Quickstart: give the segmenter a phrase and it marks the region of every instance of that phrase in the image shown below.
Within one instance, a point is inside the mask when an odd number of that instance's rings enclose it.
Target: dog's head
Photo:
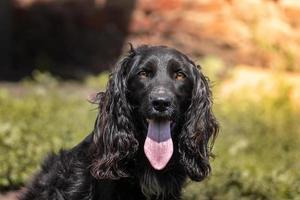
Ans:
[[[137,151],[142,148],[149,162],[154,169],[161,170],[167,165],[173,154],[174,149],[179,152],[179,161],[192,180],[201,180],[210,173],[209,156],[210,151],[209,140],[213,141],[218,129],[218,125],[212,112],[211,92],[207,80],[194,63],[185,55],[174,49],[162,46],[142,46],[136,49],[131,48],[128,54],[117,65],[115,72],[111,75],[106,92],[99,94],[100,110],[98,118],[95,125],[94,140],[96,151],[92,167],[92,172],[95,177],[113,179],[128,176],[126,166],[130,160],[135,158]]]

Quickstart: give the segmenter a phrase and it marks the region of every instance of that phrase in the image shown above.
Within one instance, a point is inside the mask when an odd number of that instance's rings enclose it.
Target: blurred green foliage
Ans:
[[[275,89],[281,92],[270,94],[258,89],[254,91],[248,88],[243,88],[225,98],[220,95],[219,82],[214,89],[215,103],[214,109],[221,126],[221,131],[216,141],[214,151],[215,157],[212,161],[212,175],[202,183],[188,182],[184,190],[184,199],[189,200],[216,199],[297,199],[300,195],[300,132],[299,113],[295,110],[289,97],[290,88],[283,79],[278,79],[278,83]],[[38,167],[41,160],[49,151],[57,151],[60,147],[67,148],[79,142],[92,129],[96,114],[95,105],[90,105],[79,93],[73,95],[61,87],[61,83],[48,74],[35,73],[35,81],[25,80],[22,84],[27,92],[21,96],[15,95],[4,89],[0,90],[0,187],[23,184]],[[84,84],[86,88],[95,87],[99,84],[103,88],[107,79],[107,73],[87,79]],[[220,63],[215,58],[206,59],[206,63]],[[212,70],[213,79],[218,83],[216,71]],[[252,98],[253,95],[261,98]],[[217,71],[222,68],[216,67]]]
[[[267,93],[263,90],[250,88],[242,88],[225,98],[220,99],[216,99],[215,112],[221,125],[221,130],[215,144],[214,152],[215,157],[212,161],[212,175],[207,179],[200,183],[188,183],[184,192],[184,199],[191,200],[214,199],[230,200],[235,199],[281,199],[298,199],[300,196],[300,132],[299,114],[292,104],[289,96],[291,88],[284,80],[279,78],[274,93]],[[215,88],[215,94],[219,93],[218,88]]]
[[[11,95],[8,90],[1,89],[0,92],[0,181],[0,187],[10,187],[23,184],[37,168],[42,160],[49,151],[58,151],[58,149],[70,147],[83,138],[92,128],[96,113],[95,105],[91,106],[85,99],[79,97],[75,98],[67,92],[58,92],[60,86],[56,79],[47,74],[35,73],[35,81],[26,80],[22,85],[25,87],[26,93],[21,96]]]
[[[226,73],[227,71],[225,63],[220,57],[212,55],[209,55],[199,60],[198,65],[201,66],[201,69],[204,74],[208,77],[213,84],[216,81],[220,80],[220,78],[222,78],[227,75]],[[200,63],[202,64],[199,64]]]
[[[90,76],[85,79],[85,85],[92,88],[97,89],[101,88],[101,89],[105,88],[109,78],[109,73],[105,71],[106,72],[103,72],[98,75],[94,76]]]

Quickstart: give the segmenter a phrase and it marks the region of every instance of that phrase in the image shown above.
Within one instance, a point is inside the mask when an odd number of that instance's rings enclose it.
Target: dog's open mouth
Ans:
[[[173,152],[173,144],[171,136],[171,121],[167,120],[156,120],[150,119],[152,120],[148,120],[148,130],[147,135],[144,146],[144,150],[145,154],[153,168],[157,170],[160,170],[164,168],[167,164],[172,156]]]

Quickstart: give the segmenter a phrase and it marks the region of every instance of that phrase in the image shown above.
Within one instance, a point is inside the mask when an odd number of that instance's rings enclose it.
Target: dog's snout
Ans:
[[[171,107],[172,103],[172,96],[173,98],[172,92],[167,89],[163,87],[158,87],[154,89],[153,90],[150,94],[150,104],[152,105],[153,109],[159,112],[163,112],[167,110]]]
[[[171,105],[171,98],[167,97],[159,96],[152,98],[152,104],[154,109],[160,112],[162,112],[168,109]]]

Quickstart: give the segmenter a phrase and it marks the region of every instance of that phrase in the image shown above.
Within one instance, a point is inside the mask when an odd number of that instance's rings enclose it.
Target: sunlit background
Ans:
[[[97,111],[96,106],[87,102],[97,91],[104,90],[108,78],[108,74],[117,60],[129,49],[128,42],[136,46],[143,44],[161,44],[171,46],[189,55],[197,63],[201,65],[206,75],[210,78],[213,88],[215,113],[221,125],[221,130],[215,143],[211,177],[200,183],[188,181],[184,189],[184,200],[219,199],[223,200],[248,199],[300,199],[300,1],[294,0],[121,0],[2,0],[0,7],[0,200],[15,200],[19,190],[38,168],[41,161],[48,152],[71,147],[83,139],[92,129]]]

